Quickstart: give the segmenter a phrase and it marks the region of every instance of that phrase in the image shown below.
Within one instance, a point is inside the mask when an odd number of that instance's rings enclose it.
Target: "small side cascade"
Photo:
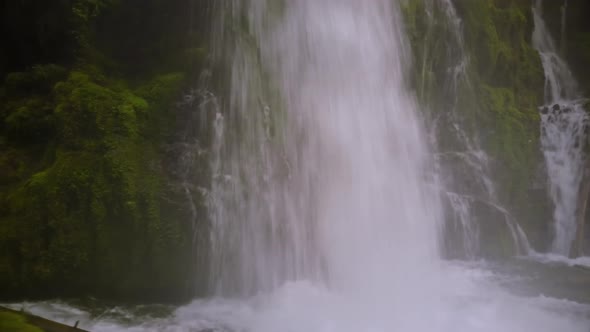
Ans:
[[[165,146],[166,159],[170,165],[170,176],[169,189],[174,192],[174,199],[168,202],[180,214],[174,217],[187,221],[190,225],[189,230],[192,236],[192,255],[194,259],[194,270],[207,265],[210,242],[209,235],[209,226],[206,221],[208,200],[210,199],[209,181],[210,183],[209,162],[210,151],[208,146],[212,129],[207,128],[209,120],[219,111],[218,97],[208,89],[210,74],[209,70],[204,70],[199,77],[193,88],[185,92],[181,99],[176,102],[174,110],[178,129],[170,139],[170,143]],[[203,276],[198,276],[195,281],[195,289],[199,292],[206,292],[202,287],[207,283]]]
[[[578,210],[580,189],[583,178],[586,161],[585,152],[587,141],[590,120],[583,106],[585,100],[580,96],[576,81],[567,64],[559,54],[542,17],[542,2],[538,0],[533,8],[534,22],[533,43],[540,55],[545,75],[545,105],[540,107],[541,119],[541,142],[546,165],[550,190],[549,194],[554,204],[554,239],[550,249],[552,253],[566,256],[571,254],[578,227]],[[564,32],[566,3],[562,9],[562,39]]]
[[[579,102],[565,100],[541,107],[541,141],[546,163],[550,186],[550,195],[554,204],[554,238],[551,249],[554,254],[569,255],[577,230],[577,221],[578,199],[580,188],[584,174],[584,167],[586,160],[584,151],[588,133],[589,117]]]
[[[197,202],[206,202],[209,191],[206,184],[206,176],[199,174],[209,169],[201,170],[202,166],[207,164],[206,160],[209,153],[206,147],[207,134],[206,127],[208,120],[218,111],[219,107],[216,95],[207,89],[210,73],[206,70],[201,73],[197,82],[196,87],[186,92],[181,100],[176,103],[176,107],[183,115],[178,117],[178,121],[182,121],[175,144],[171,148],[177,156],[176,176],[184,194],[189,209],[193,233],[193,243],[197,243],[199,230],[199,216],[202,212]]]
[[[485,247],[485,242],[497,242],[496,237],[507,237],[511,239],[512,253],[518,255],[528,254],[530,247],[527,237],[516,221],[502,205],[497,195],[489,164],[489,157],[480,144],[476,129],[465,120],[459,110],[460,94],[473,90],[467,74],[470,60],[466,51],[463,36],[463,24],[451,0],[425,1],[426,16],[430,18],[430,29],[444,31],[445,46],[444,63],[446,64],[444,94],[443,102],[431,106],[439,110],[435,114],[435,135],[431,138],[432,143],[440,151],[436,157],[440,186],[446,210],[446,250],[449,257],[473,259],[491,254]],[[423,67],[429,63],[429,57],[435,57],[427,49],[422,62]],[[422,68],[422,72],[428,72],[430,68]],[[491,232],[493,238],[486,238]]]
[[[461,229],[461,234],[463,239],[462,243],[463,247],[462,249],[468,258],[475,258],[474,253],[478,252],[480,243],[479,230],[476,223],[473,222],[473,212],[471,207],[472,203],[472,197],[463,196],[453,192],[445,192],[457,221],[455,226]]]

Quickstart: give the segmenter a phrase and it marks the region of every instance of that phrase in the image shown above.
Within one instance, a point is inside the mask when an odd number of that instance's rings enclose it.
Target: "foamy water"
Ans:
[[[546,164],[549,186],[549,193],[554,205],[554,237],[551,249],[552,254],[567,256],[572,252],[578,252],[573,247],[577,232],[577,218],[578,198],[586,161],[584,150],[586,146],[589,117],[582,106],[576,80],[565,61],[561,57],[542,18],[542,2],[537,0],[533,12],[535,26],[532,41],[540,56],[545,74],[545,104],[541,109],[541,142]]]
[[[439,293],[441,306],[436,311],[426,310],[418,312],[412,320],[401,321],[387,318],[396,316],[392,308],[384,307],[376,310],[345,295],[307,281],[290,282],[268,294],[261,294],[245,299],[215,299],[195,301],[187,305],[176,308],[168,307],[108,307],[91,314],[79,308],[63,303],[49,302],[24,304],[25,308],[33,313],[71,324],[80,319],[80,327],[96,332],[200,331],[251,332],[324,332],[371,331],[456,332],[491,331],[523,332],[527,331],[544,332],[556,331],[573,332],[587,332],[590,325],[590,305],[546,296],[541,294],[527,297],[514,295],[497,284],[513,280],[526,282],[526,276],[502,274],[486,268],[486,264],[468,264],[456,262],[441,266],[444,282]],[[13,306],[19,310],[22,304]]]

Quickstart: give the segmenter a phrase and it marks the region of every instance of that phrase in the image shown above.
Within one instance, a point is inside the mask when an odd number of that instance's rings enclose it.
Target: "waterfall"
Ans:
[[[213,161],[214,183],[211,195],[213,257],[212,280],[218,293],[243,295],[273,289],[288,281],[310,280],[351,295],[370,306],[385,302],[405,310],[391,314],[404,321],[403,313],[416,315],[433,301],[418,300],[428,296],[431,283],[425,281],[437,275],[439,203],[428,182],[429,155],[416,103],[405,84],[409,58],[397,6],[390,1],[307,1],[286,2],[284,8],[273,8],[273,1],[255,1],[230,5],[226,11],[247,31],[234,31],[229,44],[235,46],[229,60],[232,64],[230,91],[226,109],[218,115],[216,140]],[[280,102],[268,101],[266,80],[280,97]],[[420,288],[407,287],[420,281]]]
[[[555,44],[543,21],[541,1],[537,1],[533,11],[535,28],[533,34],[533,43],[540,55],[545,75],[545,105],[541,107],[541,142],[546,164],[550,188],[550,195],[554,205],[554,238],[551,249],[554,254],[569,255],[576,233],[576,215],[580,185],[583,177],[585,160],[584,151],[589,119],[587,114],[583,108],[576,81],[566,63],[560,56],[556,50]]]
[[[463,41],[462,23],[453,6],[454,0],[425,0],[413,4],[425,5],[429,35],[413,64],[400,14],[404,1],[392,0],[217,0],[211,64],[201,77],[198,88],[189,93],[173,113],[183,123],[169,154],[177,163],[173,178],[182,206],[191,207],[184,217],[193,223],[195,246],[195,256],[207,252],[207,258],[195,257],[198,278],[207,275],[210,294],[182,305],[104,303],[94,298],[60,301],[1,305],[29,312],[94,331],[293,332],[498,332],[588,332],[590,313],[584,268],[541,263],[522,259],[481,260],[487,245],[512,241],[514,252],[526,253],[528,249],[525,235],[502,203],[494,185],[490,161],[479,140],[480,125],[469,121],[462,98],[476,98],[469,79],[469,59]],[[421,113],[411,89],[413,65],[423,79],[434,74],[437,82],[417,81],[417,93],[426,101]],[[578,111],[565,111],[563,98],[558,98],[559,115],[549,100],[543,112],[558,117],[572,116]],[[454,240],[463,255],[447,255],[445,246]],[[564,82],[550,81],[547,90],[563,91]],[[199,223],[205,206],[211,224]],[[202,176],[202,163],[207,163],[206,176]],[[146,254],[158,253],[150,247]]]

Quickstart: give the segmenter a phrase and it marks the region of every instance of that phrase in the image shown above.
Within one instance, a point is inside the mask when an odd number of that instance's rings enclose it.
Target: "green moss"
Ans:
[[[525,224],[530,219],[522,208],[532,185],[532,174],[541,160],[538,152],[539,120],[537,107],[542,104],[544,78],[539,56],[532,46],[531,39],[533,24],[530,5],[517,1],[489,1],[483,2],[457,1],[458,9],[465,19],[466,42],[472,55],[476,71],[477,94],[481,109],[485,111],[485,124],[489,128],[484,140],[486,148],[496,162],[494,168],[500,187],[500,195]]]
[[[472,60],[477,69],[478,74],[483,80],[497,85],[514,86],[527,82],[530,89],[530,84],[538,84],[543,82],[543,75],[539,58],[531,44],[532,30],[533,26],[530,5],[517,1],[468,1],[462,0],[457,2],[457,8],[464,20],[466,42],[473,56]],[[497,6],[500,2],[503,6]]]
[[[192,244],[183,220],[164,221],[160,205],[162,188],[165,178],[162,168],[154,167],[160,158],[156,140],[146,139],[148,127],[155,131],[163,125],[156,122],[178,94],[184,76],[178,73],[159,76],[139,88],[137,95],[120,81],[94,80],[84,71],[72,71],[65,80],[56,83],[51,94],[37,100],[14,99],[13,105],[24,105],[11,112],[5,121],[7,128],[30,130],[39,118],[28,113],[36,103],[45,105],[44,111],[53,119],[55,145],[44,145],[46,157],[37,159],[34,167],[14,163],[25,157],[0,159],[0,171],[4,168],[10,175],[12,187],[1,197],[7,213],[0,218],[0,238],[1,242],[0,267],[4,272],[0,278],[0,285],[23,291],[29,289],[43,294],[45,288],[58,288],[64,294],[90,290],[113,296],[141,296],[142,291],[153,288],[152,293],[161,294],[166,289],[177,296],[181,292],[170,289],[186,289],[185,278],[190,268],[178,260],[186,260]],[[145,274],[154,277],[146,280]],[[9,139],[17,139],[9,134]]]
[[[137,95],[150,101],[153,103],[159,103],[161,107],[163,104],[169,104],[174,98],[178,97],[178,93],[184,82],[185,76],[182,72],[174,72],[157,76],[145,84],[139,87],[136,91]]]
[[[72,72],[68,80],[57,84],[55,88],[58,103],[56,107],[56,112],[60,126],[61,142],[71,148],[79,148],[84,147],[99,150],[109,148],[105,146],[96,146],[95,140],[102,137],[107,144],[114,144],[123,137],[132,139],[137,136],[139,130],[137,121],[138,115],[146,111],[148,106],[147,102],[129,91],[101,85],[91,81],[86,74],[79,72]]]
[[[25,96],[30,96],[31,93],[45,93],[50,91],[53,84],[65,78],[67,74],[67,70],[63,67],[51,64],[46,65],[39,65],[33,66],[30,71],[9,73],[6,77],[3,87],[5,90],[4,92],[12,97]]]
[[[51,91],[54,84],[67,76],[64,68],[53,65],[35,66],[30,70],[26,72],[12,73],[7,76],[0,92],[0,98],[3,102],[0,106],[0,126],[2,133],[13,141],[28,144],[40,142],[53,133],[54,129],[54,123],[51,99],[46,97]]]
[[[54,129],[54,120],[51,107],[38,99],[32,98],[23,102],[25,103],[9,113],[4,120],[4,125],[7,136],[21,142],[39,142],[52,133]]]

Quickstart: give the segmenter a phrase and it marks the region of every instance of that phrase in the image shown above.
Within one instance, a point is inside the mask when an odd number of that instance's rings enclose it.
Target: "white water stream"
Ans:
[[[551,252],[568,257],[577,229],[576,214],[579,190],[583,176],[585,159],[584,152],[589,117],[582,106],[575,78],[565,62],[560,56],[542,18],[542,2],[538,0],[533,9],[535,28],[533,35],[533,43],[540,55],[545,73],[545,99],[546,105],[541,108],[541,141],[546,164],[550,187],[550,195],[554,204],[554,237]],[[565,25],[565,11],[562,15],[562,25]]]

